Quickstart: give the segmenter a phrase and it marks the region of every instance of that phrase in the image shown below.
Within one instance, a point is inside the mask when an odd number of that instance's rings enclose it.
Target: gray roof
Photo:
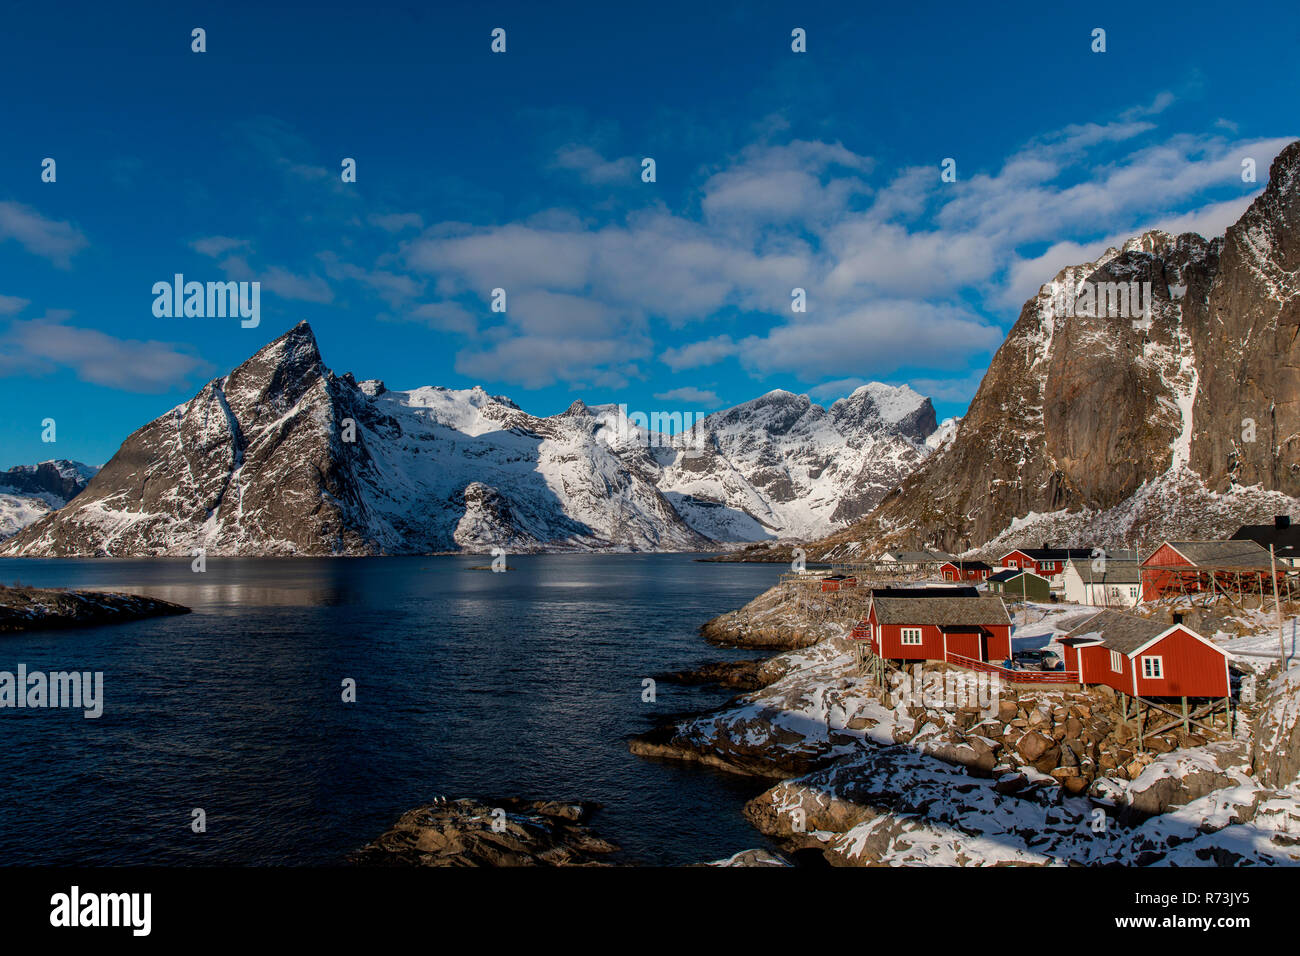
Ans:
[[[919,598],[875,597],[872,603],[876,610],[877,620],[882,624],[923,625],[951,626],[956,625],[1010,625],[1010,619],[1001,598],[990,596],[974,597],[949,597]]]
[[[1209,541],[1170,541],[1166,543],[1194,564],[1200,566],[1246,568],[1269,568],[1269,556],[1267,551],[1254,541],[1248,540],[1234,540],[1222,541],[1213,540]]]
[[[1107,557],[1104,574],[1093,569],[1090,561],[1074,561],[1070,562],[1085,583],[1098,584],[1140,584],[1140,564],[1135,560],[1118,560]]]
[[[1113,610],[1103,610],[1075,627],[1065,635],[1065,639],[1100,640],[1109,648],[1129,655],[1172,626],[1169,622],[1145,618],[1136,615]]]
[[[895,555],[898,563],[916,563],[943,562],[949,560],[949,555],[928,551],[890,551],[884,553]]]

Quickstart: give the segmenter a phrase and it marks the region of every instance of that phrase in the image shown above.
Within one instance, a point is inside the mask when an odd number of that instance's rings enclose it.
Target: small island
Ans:
[[[158,616],[190,613],[191,609],[182,605],[147,597],[119,592],[108,592],[0,585],[0,634],[40,630],[73,628],[125,622]]]

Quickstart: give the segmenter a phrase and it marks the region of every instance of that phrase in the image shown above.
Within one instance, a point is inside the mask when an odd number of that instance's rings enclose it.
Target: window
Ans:
[[[1137,597],[1138,593],[1138,586],[1131,586],[1129,589],[1129,597]]]
[[[1149,679],[1162,679],[1163,675],[1162,658],[1158,656],[1144,656],[1142,659],[1143,677]]]
[[[1112,650],[1110,653],[1110,665],[1113,672],[1118,673],[1122,673],[1123,671],[1122,656],[1120,652]]]
[[[1020,565],[1017,558],[1011,558],[1008,562],[1009,567],[1018,569]]]
[[[922,644],[922,628],[905,628],[901,628],[901,643],[904,645],[918,645]]]

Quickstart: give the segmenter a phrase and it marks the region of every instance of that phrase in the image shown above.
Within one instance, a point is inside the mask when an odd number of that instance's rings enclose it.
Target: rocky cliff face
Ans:
[[[1026,304],[995,357],[955,435],[900,484],[865,521],[832,536],[820,548],[829,554],[889,544],[932,545],[959,552],[989,542],[1126,543],[1159,537],[1229,533],[1244,521],[1270,521],[1272,514],[1295,512],[1300,485],[1297,443],[1300,439],[1300,278],[1300,142],[1276,157],[1267,188],[1223,239],[1150,232],[1091,262],[1063,271]],[[1149,316],[1108,297],[1103,304],[1067,299],[1063,290],[1103,290],[1150,282]]]
[[[712,541],[824,530],[864,513],[924,454],[935,416],[928,400],[906,389],[870,385],[826,410],[790,393],[776,393],[708,418],[690,447],[638,430],[615,408],[575,404],[559,416],[537,417],[481,389],[392,391],[379,382],[336,375],[325,366],[310,327],[302,323],[182,405],[132,434],[77,499],[8,540],[0,554],[30,556],[241,554],[291,555],[413,553],[499,547],[511,552],[563,549],[687,550],[708,547]]]

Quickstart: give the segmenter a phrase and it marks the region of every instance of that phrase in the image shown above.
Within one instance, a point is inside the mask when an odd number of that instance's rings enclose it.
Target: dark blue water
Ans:
[[[764,784],[686,765],[648,761],[627,752],[626,737],[652,727],[655,716],[713,706],[727,700],[728,692],[659,684],[656,704],[641,702],[644,677],[738,654],[707,647],[696,630],[707,617],[738,606],[776,581],[780,567],[700,563],[682,555],[512,556],[507,574],[468,570],[485,559],[469,557],[293,560],[209,558],[206,573],[192,573],[188,561],[0,561],[0,581],[131,591],[186,604],[196,613],[112,626],[0,638],[0,669],[104,671],[105,712],[95,721],[74,710],[0,710],[0,861],[6,864],[329,864],[383,831],[403,812],[438,795],[591,799],[605,804],[592,825],[624,848],[620,859],[653,865],[705,861],[765,843],[738,811]],[[341,702],[342,679],[357,680],[357,703]],[[191,832],[191,810],[206,810],[207,833]]]

